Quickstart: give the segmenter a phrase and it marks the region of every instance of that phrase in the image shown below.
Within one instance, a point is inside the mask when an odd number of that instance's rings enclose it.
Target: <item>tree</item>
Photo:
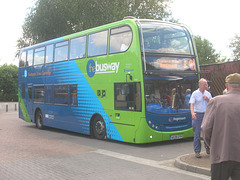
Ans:
[[[2,66],[0,66],[0,101],[13,101],[11,100],[17,101],[18,82],[18,67],[14,65],[9,65],[5,64]]]
[[[194,37],[195,41],[198,55],[200,65],[209,64],[221,62],[222,62],[226,59],[221,59],[220,57],[220,53],[216,53],[216,51],[213,47],[212,43],[211,43],[206,39],[205,39],[200,36],[196,36]]]
[[[240,60],[240,35],[236,34],[234,38],[232,39],[230,45],[228,46],[232,49],[234,57],[233,61],[234,60],[235,61]]]
[[[146,18],[164,20],[174,20],[171,16],[171,11],[168,9],[171,2],[171,0],[100,0],[70,0],[66,1],[62,0],[37,0],[35,4],[31,9],[30,13],[26,17],[23,27],[23,33],[22,37],[18,41],[18,47],[20,48],[42,42],[48,40],[63,36],[69,34],[105,24],[116,21],[120,20],[127,16],[133,16],[137,18]]]

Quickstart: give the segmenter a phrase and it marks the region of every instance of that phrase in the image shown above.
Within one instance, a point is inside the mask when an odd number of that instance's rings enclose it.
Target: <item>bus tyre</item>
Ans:
[[[106,128],[105,123],[102,117],[100,116],[96,116],[95,118],[94,116],[93,123],[93,134],[95,138],[100,139],[104,139],[106,135]]]
[[[36,113],[35,119],[36,127],[40,129],[43,129],[44,125],[43,124],[43,116],[41,111],[39,109]]]

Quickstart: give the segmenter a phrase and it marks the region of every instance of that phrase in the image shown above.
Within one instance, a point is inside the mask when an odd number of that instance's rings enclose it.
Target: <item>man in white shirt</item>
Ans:
[[[195,155],[197,158],[201,158],[200,151],[201,153],[201,141],[200,137],[201,131],[201,126],[205,111],[206,111],[206,108],[209,101],[212,97],[210,93],[210,92],[207,91],[208,87],[208,85],[207,80],[202,78],[202,79],[199,80],[199,88],[193,92],[189,102],[190,104],[191,113],[192,117],[192,125],[194,133],[194,149]],[[208,155],[210,153],[209,148],[209,147],[205,145],[206,151]]]

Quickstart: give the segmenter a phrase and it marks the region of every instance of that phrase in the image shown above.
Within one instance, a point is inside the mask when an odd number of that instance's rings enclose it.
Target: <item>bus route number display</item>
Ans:
[[[195,69],[195,61],[189,58],[154,58],[150,58],[152,59],[147,59],[147,69],[150,70],[176,70],[181,71],[190,70],[194,71]]]

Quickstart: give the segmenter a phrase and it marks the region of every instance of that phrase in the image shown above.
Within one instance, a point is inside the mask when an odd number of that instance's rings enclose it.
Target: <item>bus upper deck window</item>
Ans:
[[[71,40],[70,43],[70,59],[76,59],[83,58],[87,55],[85,54],[86,46],[86,36],[82,36],[84,37],[79,37]]]
[[[112,29],[111,28],[110,44],[110,48],[109,53],[114,53],[123,52],[127,50],[130,46],[132,41],[132,32],[130,27],[128,26],[122,26],[124,27],[120,27]]]
[[[53,44],[46,46],[46,63],[52,63],[53,61]]]
[[[34,65],[44,64],[45,51],[45,47],[40,47],[42,48],[35,49],[34,58]]]
[[[33,50],[29,50],[27,54],[27,57],[26,66],[32,66],[33,62]]]
[[[26,51],[22,52],[21,57],[20,55],[19,67],[24,67],[26,64]]]
[[[176,25],[163,23],[159,23],[143,22],[141,28],[142,33],[143,37],[142,48],[144,47],[145,52],[161,53],[182,54],[193,55],[193,51],[192,46],[190,35],[186,29],[180,26]]]
[[[103,55],[107,54],[107,43],[108,31],[106,30],[107,31],[103,31],[92,34],[89,35],[88,46],[88,55],[89,57],[94,56]]]
[[[55,57],[54,55],[55,59],[55,62],[66,60],[68,59],[68,41],[64,41],[64,42],[57,43],[55,47]]]

